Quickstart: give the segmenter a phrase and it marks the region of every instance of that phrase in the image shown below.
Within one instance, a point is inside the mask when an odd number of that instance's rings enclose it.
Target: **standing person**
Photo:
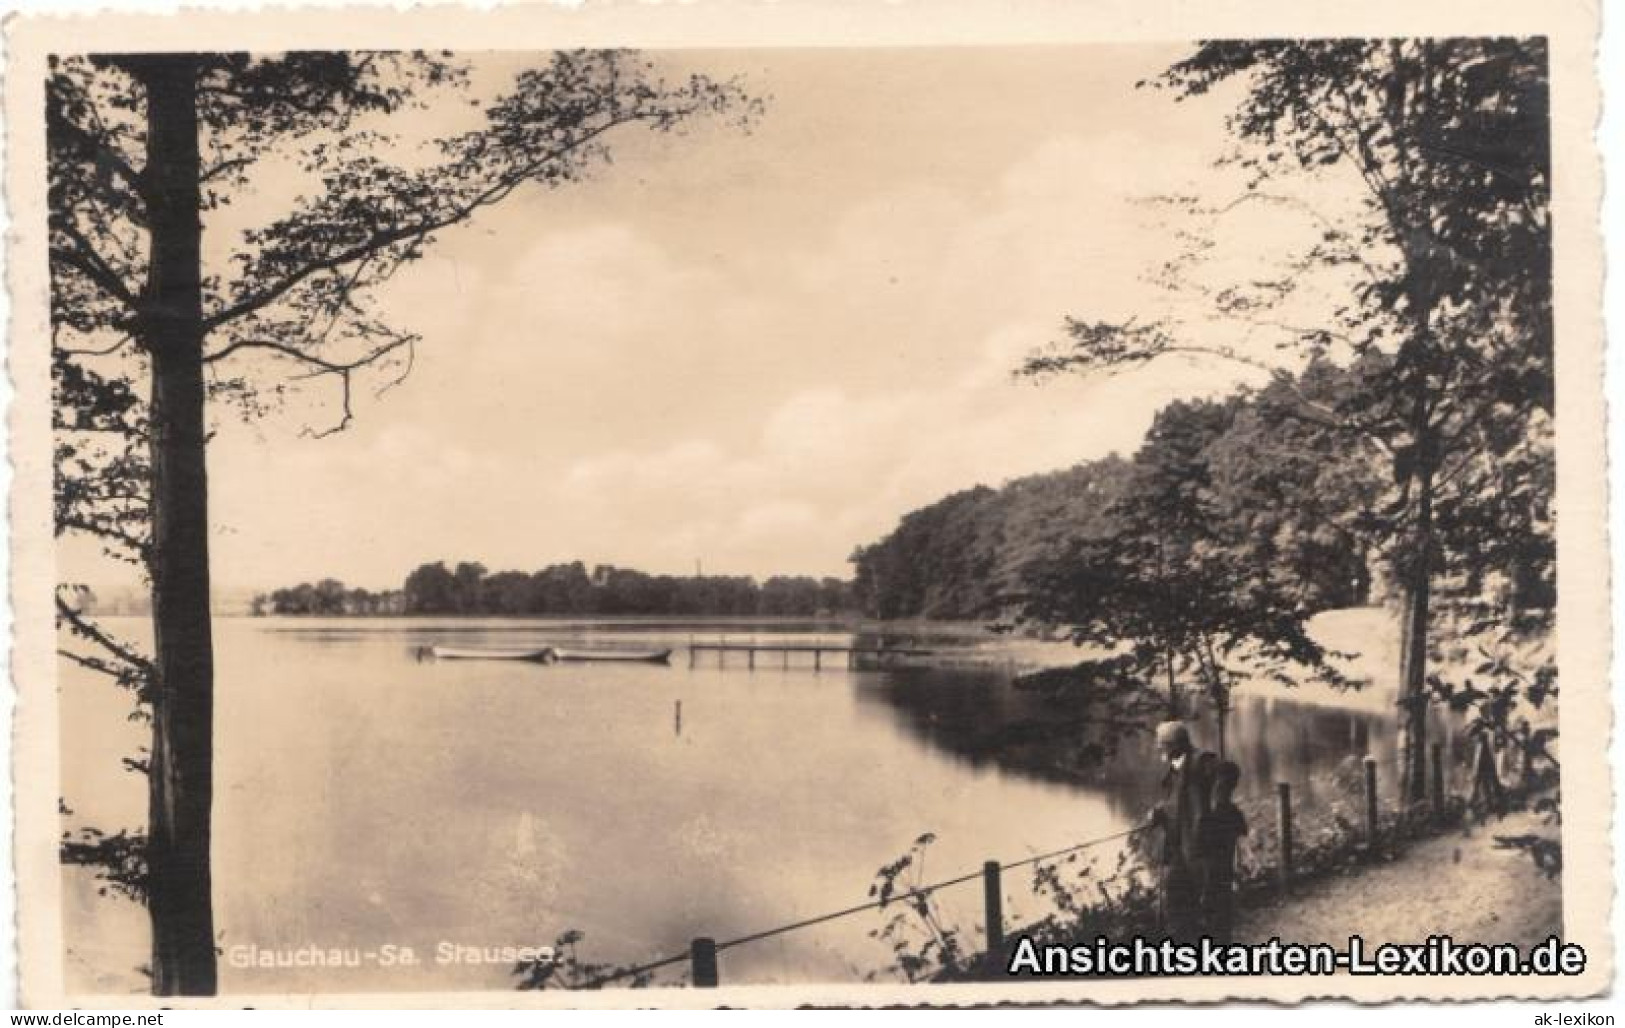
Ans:
[[[1216,763],[1212,778],[1210,811],[1201,828],[1201,845],[1205,875],[1202,891],[1202,910],[1207,934],[1217,943],[1231,942],[1234,914],[1234,867],[1237,841],[1248,831],[1245,817],[1231,799],[1239,780],[1239,766],[1230,761]]]
[[[1201,827],[1209,811],[1213,754],[1196,751],[1187,727],[1179,721],[1167,721],[1156,727],[1156,744],[1169,766],[1163,781],[1163,799],[1152,815],[1151,823],[1164,830],[1159,885],[1162,927],[1167,936],[1178,941],[1195,941],[1203,932],[1201,897],[1206,878],[1201,841]]]

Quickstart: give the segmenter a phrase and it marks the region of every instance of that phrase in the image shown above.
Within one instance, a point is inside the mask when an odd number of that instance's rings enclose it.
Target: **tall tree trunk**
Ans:
[[[1433,563],[1433,469],[1430,455],[1423,455],[1418,479],[1418,507],[1413,551],[1408,556],[1405,571],[1400,687],[1402,746],[1402,787],[1404,799],[1418,803],[1426,798],[1428,701],[1426,677]],[[1425,453],[1423,446],[1418,446],[1418,453]]]
[[[205,395],[202,364],[201,229],[195,58],[182,54],[142,57],[133,66],[147,92],[147,157],[145,190],[150,224],[150,263],[140,320],[141,340],[151,362],[150,430],[152,533],[151,572],[156,672],[149,779],[149,911],[152,929],[151,984],[157,995],[212,995],[217,989],[210,867],[213,721],[213,682],[206,467]]]

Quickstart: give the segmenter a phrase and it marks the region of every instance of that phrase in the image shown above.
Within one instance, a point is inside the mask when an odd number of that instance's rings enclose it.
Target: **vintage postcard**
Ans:
[[[34,1007],[925,1005],[1592,997],[1612,987],[1607,566],[1594,5],[1582,3],[825,3],[315,9],[15,18],[6,25],[8,168],[16,824],[23,1002]]]

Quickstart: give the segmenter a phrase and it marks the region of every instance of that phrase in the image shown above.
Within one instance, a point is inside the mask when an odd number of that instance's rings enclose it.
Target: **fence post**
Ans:
[[[1291,790],[1289,782],[1280,782],[1277,787],[1278,795],[1279,854],[1278,885],[1281,892],[1287,892],[1292,872],[1292,857],[1293,853],[1292,834]]]
[[[988,952],[1001,958],[1004,945],[1004,935],[1002,919],[1002,899],[1001,866],[995,859],[984,862],[983,871],[984,895],[987,944]]]
[[[1364,760],[1364,770],[1366,813],[1366,832],[1368,847],[1373,849],[1377,846],[1378,834],[1379,812],[1377,784],[1377,763],[1375,757],[1367,756]]]
[[[1431,744],[1431,772],[1432,776],[1431,789],[1431,804],[1434,821],[1442,820],[1444,812],[1443,747],[1443,743],[1435,742]]]
[[[698,937],[691,941],[691,975],[692,985],[697,988],[714,988],[719,986],[719,975],[716,943],[714,939],[707,937]]]

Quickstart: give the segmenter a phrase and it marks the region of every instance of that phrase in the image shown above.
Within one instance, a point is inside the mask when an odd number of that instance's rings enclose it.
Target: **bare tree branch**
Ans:
[[[127,286],[122,277],[103,257],[73,223],[71,217],[51,218],[51,227],[68,239],[72,246],[51,246],[50,251],[52,256],[63,261],[80,271],[111,298],[125,305],[132,313],[138,309],[138,301],[134,291]]]
[[[308,279],[324,272],[335,272],[355,262],[368,259],[392,247],[405,243],[421,243],[434,233],[464,221],[479,209],[496,204],[547,166],[583,148],[616,127],[653,117],[639,111],[613,117],[601,125],[584,133],[566,145],[547,152],[498,178],[495,182],[466,201],[453,205],[444,213],[425,217],[424,221],[379,232],[366,240],[310,262],[261,290],[238,299],[235,303],[205,318],[204,329],[208,331],[271,305]]]

